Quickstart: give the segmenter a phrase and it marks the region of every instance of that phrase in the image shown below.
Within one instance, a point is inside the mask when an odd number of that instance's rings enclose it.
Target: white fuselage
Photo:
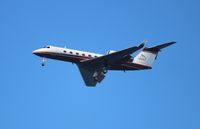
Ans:
[[[33,50],[33,55],[34,54],[43,58],[47,58],[64,61],[79,64],[83,61],[89,60],[103,56],[105,55],[101,54],[100,54],[88,52],[71,49],[58,47],[54,46],[53,46],[48,45],[43,48],[38,49],[34,51]],[[151,67],[149,66],[142,65],[139,63],[135,63],[133,59],[129,59],[127,60],[121,60],[117,62],[109,63],[110,64],[106,66],[106,69],[111,70],[133,70],[144,69],[148,69]],[[116,52],[111,50],[106,54],[110,54]],[[42,60],[42,66],[43,64],[44,60],[43,62]]]
[[[86,85],[89,86],[96,86],[96,84],[102,82],[108,70],[119,70],[123,71],[130,70],[142,70],[151,69],[152,65],[156,58],[159,51],[164,48],[169,46],[175,43],[176,42],[172,42],[166,43],[152,47],[148,48],[147,47],[143,49],[140,53],[133,58],[131,54],[144,47],[144,42],[136,46],[135,46],[125,49],[118,51],[111,51],[113,50],[108,51],[105,55],[88,52],[71,49],[52,46],[49,45],[39,49],[33,51],[33,54],[42,57],[42,66],[46,65],[45,64],[44,58],[48,58],[53,59],[70,62],[75,63],[78,67],[81,74]]]
[[[98,54],[89,52],[81,51],[72,49],[64,48],[53,46],[47,45],[49,46],[47,46],[43,48],[38,49],[34,51],[33,50],[33,54],[35,54],[41,57],[49,58],[54,59],[65,61],[74,62],[72,63],[77,63],[82,60],[96,58],[102,56],[102,54]]]

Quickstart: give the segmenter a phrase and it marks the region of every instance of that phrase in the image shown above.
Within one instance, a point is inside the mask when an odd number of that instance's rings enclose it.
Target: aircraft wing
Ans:
[[[80,62],[80,65],[85,66],[96,69],[104,67],[117,61],[119,61],[125,58],[136,51],[144,47],[144,43],[141,43],[140,45],[129,48],[119,51],[109,54],[96,58],[88,60],[84,60]]]
[[[77,65],[81,74],[84,81],[87,87],[88,86],[92,87],[96,86],[96,85],[98,81],[95,81],[94,78],[95,70],[89,69],[88,69],[85,67],[84,67]],[[102,78],[101,82],[103,80]]]

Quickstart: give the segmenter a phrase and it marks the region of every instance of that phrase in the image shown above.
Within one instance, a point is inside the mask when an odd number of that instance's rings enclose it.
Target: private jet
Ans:
[[[42,57],[42,66],[45,66],[45,59],[48,58],[73,63],[77,65],[84,81],[87,87],[95,87],[97,83],[100,83],[105,78],[105,74],[110,70],[119,70],[124,71],[139,70],[143,70],[152,69],[152,65],[155,60],[156,60],[158,53],[159,52],[164,48],[176,43],[177,42],[170,42],[151,47],[144,47],[146,40],[138,45],[125,49],[118,51],[109,50],[106,54],[100,54],[82,51],[71,49],[53,46],[52,45],[48,45],[43,48],[38,49],[33,51],[33,54],[38,55],[36,56]],[[130,55],[137,51],[142,48],[141,52],[134,57]]]

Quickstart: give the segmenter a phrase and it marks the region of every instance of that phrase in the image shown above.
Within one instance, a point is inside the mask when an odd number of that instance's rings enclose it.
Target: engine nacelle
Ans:
[[[111,50],[110,50],[106,53],[109,54],[116,52],[117,51]]]

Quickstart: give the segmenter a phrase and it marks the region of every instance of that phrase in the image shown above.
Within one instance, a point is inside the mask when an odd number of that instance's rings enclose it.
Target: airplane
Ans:
[[[91,87],[95,87],[97,83],[101,83],[104,78],[105,78],[105,74],[110,70],[119,70],[124,71],[139,70],[143,70],[152,69],[152,65],[155,60],[156,60],[158,53],[159,52],[164,48],[176,43],[177,42],[170,42],[151,47],[147,47],[143,48],[145,45],[146,41],[143,41],[143,42],[136,46],[135,46],[125,49],[118,51],[109,50],[105,55],[101,54],[94,53],[76,50],[67,48],[63,48],[50,45],[48,45],[43,48],[38,49],[33,51],[32,53],[40,57],[42,57],[42,66],[45,66],[45,59],[48,58],[73,63],[77,65],[84,81],[86,86]],[[142,51],[134,57],[130,55],[137,51],[142,48]]]

